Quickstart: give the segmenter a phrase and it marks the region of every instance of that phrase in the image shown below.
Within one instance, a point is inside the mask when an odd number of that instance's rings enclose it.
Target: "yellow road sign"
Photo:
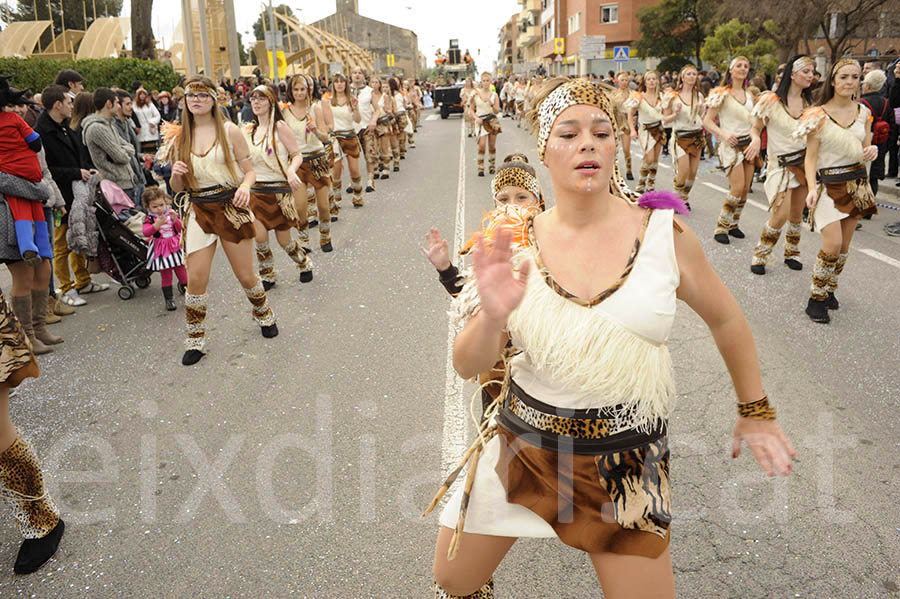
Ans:
[[[386,59],[386,66],[391,67],[395,67],[395,55],[393,54],[387,54]]]
[[[286,78],[287,72],[287,65],[285,52],[282,50],[278,50],[275,56],[277,63],[277,76],[280,80]],[[275,69],[273,65],[273,55],[272,51],[267,51],[268,57],[270,73],[275,74]]]
[[[554,38],[554,53],[559,55],[565,54],[565,38]]]

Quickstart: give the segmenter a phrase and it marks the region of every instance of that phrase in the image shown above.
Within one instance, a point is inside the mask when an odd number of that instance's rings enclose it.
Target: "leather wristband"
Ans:
[[[740,417],[757,420],[775,420],[775,409],[769,404],[768,397],[764,396],[762,399],[752,402],[737,404],[738,413]]]

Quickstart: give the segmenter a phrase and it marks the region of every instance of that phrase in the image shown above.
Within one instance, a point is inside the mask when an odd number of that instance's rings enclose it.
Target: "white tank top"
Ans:
[[[405,97],[402,93],[398,91],[393,96],[395,107],[395,114],[401,114],[406,112],[405,103]]]
[[[244,135],[247,140],[251,158],[256,177],[256,183],[285,182],[285,174],[289,167],[290,162],[287,150],[277,137],[277,132],[275,139],[275,151],[270,151],[268,144],[268,136],[255,142],[251,135],[252,127],[248,126],[243,131]],[[261,132],[257,131],[257,137],[261,137]]]
[[[660,109],[659,97],[655,104],[650,104],[647,97],[644,93],[638,106],[639,122],[642,124],[649,124],[661,121],[662,117]]]
[[[863,162],[863,152],[862,143],[865,139],[870,112],[867,108],[860,104],[857,118],[849,127],[845,128],[837,124],[829,117],[825,115],[822,126],[817,133],[820,143],[816,168],[819,169],[849,165]]]
[[[675,400],[672,367],[667,345],[676,312],[676,291],[681,281],[674,247],[673,210],[654,210],[650,216],[642,243],[630,274],[621,287],[600,303],[589,308],[567,299],[552,288],[534,263],[535,246],[524,251],[524,258],[532,261],[525,297],[506,323],[513,345],[522,352],[511,360],[511,374],[516,383],[531,396],[554,406],[577,409],[608,407],[638,396],[651,403],[656,415],[664,417]]]
[[[479,117],[486,116],[493,113],[493,105],[497,96],[493,91],[490,95],[490,101],[486,102],[482,99],[481,94],[477,90],[474,94],[476,110],[476,115]]]
[[[673,94],[672,99],[666,98],[670,102],[669,106],[673,107],[676,102],[681,103],[682,108],[671,124],[673,131],[696,130],[702,128],[702,120],[700,113],[704,104],[704,98],[702,94],[698,94],[698,99],[692,111],[690,104],[685,104],[677,94]]]
[[[307,126],[308,118],[314,112],[311,106],[307,114],[307,119],[299,120],[287,106],[283,112],[285,121],[294,133],[298,142],[300,152],[306,154],[322,151],[324,147],[321,141],[313,134],[308,131]]]
[[[203,156],[191,152],[191,169],[199,189],[220,185],[229,186],[236,186],[240,183],[231,173],[227,165],[221,142],[217,140],[214,146]],[[234,153],[233,147],[229,139],[228,144],[232,159],[232,168],[239,177],[242,172],[238,165],[233,161]]]
[[[334,131],[354,131],[356,123],[353,120],[352,111],[348,103],[344,105],[333,105],[331,106],[334,122]]]
[[[358,131],[366,128],[371,120],[374,113],[374,108],[371,102],[372,89],[367,85],[361,88],[351,88],[357,99],[361,116],[361,120],[354,128]]]
[[[788,113],[787,109],[774,92],[769,91],[762,94],[757,100],[751,115],[763,119],[767,133],[767,152],[770,159],[777,158],[777,156],[798,152],[806,147],[806,138],[796,138],[791,135],[799,123],[799,118],[795,118]]]
[[[730,92],[726,92],[724,100],[720,103],[718,115],[720,126],[724,130],[739,136],[743,136],[749,134],[751,128],[750,115],[753,105],[753,100],[750,93],[745,92],[745,101],[742,105]]]

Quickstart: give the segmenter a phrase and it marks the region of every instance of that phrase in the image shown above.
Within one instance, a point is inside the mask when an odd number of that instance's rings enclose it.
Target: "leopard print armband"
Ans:
[[[775,409],[769,404],[767,395],[761,399],[753,402],[737,404],[739,416],[756,420],[775,420]]]

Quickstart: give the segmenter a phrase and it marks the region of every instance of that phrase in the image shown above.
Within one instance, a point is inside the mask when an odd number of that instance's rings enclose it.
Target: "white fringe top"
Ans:
[[[586,307],[566,298],[552,288],[534,263],[537,247],[526,248],[517,255],[517,261],[532,260],[532,266],[524,299],[508,320],[507,328],[514,346],[522,352],[511,360],[511,376],[523,390],[543,402],[560,407],[578,409],[601,408],[624,405],[617,418],[616,431],[630,428],[649,429],[658,419],[668,419],[676,396],[672,364],[667,345],[676,309],[676,293],[680,280],[674,249],[673,214],[672,210],[655,210],[649,220],[643,242],[629,277],[617,291],[595,306]],[[472,282],[457,299],[457,313],[464,318],[477,311],[477,293]]]

